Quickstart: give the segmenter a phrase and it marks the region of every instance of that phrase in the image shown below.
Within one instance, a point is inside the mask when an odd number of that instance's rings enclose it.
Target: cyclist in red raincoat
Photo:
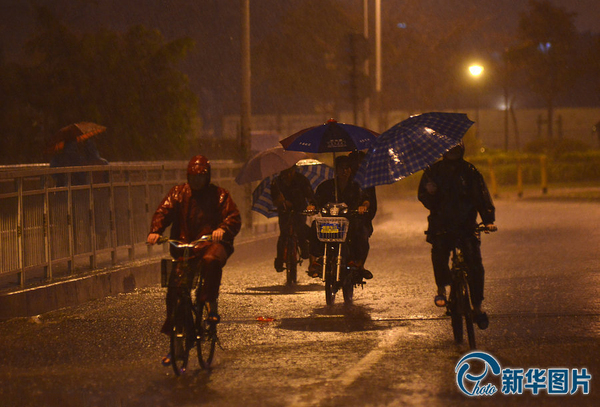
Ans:
[[[223,267],[233,251],[233,242],[241,227],[241,219],[239,210],[227,190],[210,183],[211,175],[211,168],[209,160],[200,154],[190,160],[187,170],[188,182],[173,187],[159,205],[152,219],[150,232],[147,238],[147,244],[155,244],[167,227],[171,225],[170,238],[184,242],[192,242],[205,235],[212,235],[212,241],[200,242],[193,250],[193,258],[189,261],[191,273],[196,274],[202,268],[205,279],[204,285],[198,288],[197,296],[208,303],[210,312],[209,316],[215,323],[220,321],[217,309],[217,303]],[[168,334],[172,328],[171,310],[176,294],[170,285],[189,289],[193,278],[186,278],[176,271],[172,277],[166,296],[167,316],[161,332]],[[176,259],[183,255],[171,246],[171,255]]]

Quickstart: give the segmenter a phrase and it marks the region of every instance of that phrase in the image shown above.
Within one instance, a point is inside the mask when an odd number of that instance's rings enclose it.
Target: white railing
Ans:
[[[187,162],[112,163],[107,166],[96,166],[51,168],[46,165],[0,167],[0,289],[14,287],[22,288],[32,284],[79,276],[83,273],[101,269],[125,261],[132,261],[152,254],[153,249],[144,246],[151,218],[160,201],[171,187],[185,181]],[[236,184],[233,180],[242,165],[227,161],[212,161],[212,181],[229,190],[242,213],[246,213],[248,204],[244,187]]]

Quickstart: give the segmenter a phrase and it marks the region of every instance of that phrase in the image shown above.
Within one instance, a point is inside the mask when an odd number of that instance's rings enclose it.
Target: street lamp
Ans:
[[[476,131],[475,136],[478,141],[479,139],[479,128],[480,124],[479,119],[479,96],[480,88],[481,87],[477,86],[476,93]],[[468,67],[469,73],[477,80],[482,74],[484,70],[484,67],[478,64],[474,64]]]

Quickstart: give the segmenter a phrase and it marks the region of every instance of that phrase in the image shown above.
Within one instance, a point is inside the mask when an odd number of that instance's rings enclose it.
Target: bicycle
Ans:
[[[463,325],[464,320],[470,349],[476,349],[476,343],[474,325],[474,318],[475,314],[473,308],[469,291],[468,267],[463,254],[463,247],[464,245],[462,237],[456,236],[455,243],[452,252],[452,260],[451,273],[452,279],[450,295],[448,300],[447,309],[451,317],[451,322],[454,338],[456,343],[462,343],[464,334]],[[475,229],[476,233],[484,232],[487,233],[492,232],[486,226],[481,224]]]
[[[294,225],[294,217],[295,211],[288,211],[289,215],[287,223],[284,228],[287,230],[287,238],[285,242],[283,256],[283,262],[285,266],[286,276],[286,286],[292,286],[297,284],[297,273],[298,265],[302,266],[302,260],[300,247],[298,243],[298,237]],[[307,212],[300,212],[305,215]],[[278,212],[275,209],[274,212]]]
[[[344,216],[350,214],[357,214],[358,211],[350,211],[345,203],[328,203],[321,211],[321,215],[328,215],[315,218],[317,237],[320,241],[325,243],[325,248],[323,258],[323,280],[325,284],[326,305],[330,306],[334,304],[336,295],[341,287],[345,305],[351,305],[353,301],[354,287],[359,285],[363,286],[365,284],[359,271],[356,267],[350,267],[346,265],[347,249],[347,237],[350,221]]]
[[[177,297],[171,313],[173,325],[170,335],[170,363],[176,375],[179,376],[187,371],[190,351],[195,345],[199,363],[202,369],[209,369],[214,358],[217,343],[221,348],[217,333],[217,324],[209,320],[210,307],[208,303],[197,298],[192,301],[192,293],[198,285],[204,282],[202,271],[194,274],[192,285],[188,285],[186,280],[189,276],[189,261],[193,258],[190,254],[190,249],[194,248],[198,243],[212,240],[211,235],[206,235],[195,241],[187,243],[164,237],[160,237],[157,243],[161,244],[167,242],[176,248],[183,249],[184,253],[180,260],[164,259],[161,264],[161,287],[169,287],[175,290]],[[175,286],[171,275],[177,269],[185,280],[182,285]]]

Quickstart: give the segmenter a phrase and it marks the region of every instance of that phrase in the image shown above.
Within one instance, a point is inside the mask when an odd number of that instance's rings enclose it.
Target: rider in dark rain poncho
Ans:
[[[472,301],[475,312],[475,320],[481,330],[488,327],[488,316],[480,309],[484,296],[484,269],[481,256],[479,235],[476,231],[478,212],[483,223],[492,230],[496,230],[495,223],[495,208],[483,177],[473,165],[463,159],[464,147],[462,143],[447,152],[442,159],[424,171],[418,190],[418,198],[430,212],[428,219],[427,241],[432,244],[432,260],[436,285],[438,289],[435,304],[440,307],[446,306],[446,287],[452,283],[449,267],[449,258],[454,242],[453,236],[459,235],[465,237],[463,252],[470,271],[469,275]]]

